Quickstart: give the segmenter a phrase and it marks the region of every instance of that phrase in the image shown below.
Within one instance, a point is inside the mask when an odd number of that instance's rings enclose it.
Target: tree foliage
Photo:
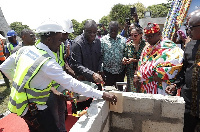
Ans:
[[[26,28],[26,29],[30,29],[28,25],[23,25],[22,22],[14,22],[10,24],[10,28],[15,31],[16,31],[18,35],[20,35],[22,30]]]
[[[118,21],[119,24],[124,24],[125,22],[125,18],[129,18],[128,17],[130,18],[130,10],[129,5],[117,4],[115,5],[114,5],[110,12],[109,17],[110,15],[110,20],[113,21]]]
[[[144,13],[146,10],[145,6],[141,3],[139,2],[137,4],[136,2],[133,6],[134,8],[135,6],[137,10],[137,14],[139,18],[139,19],[144,18]]]
[[[135,7],[137,8],[137,12],[139,19],[144,17],[144,13],[146,10],[145,6],[141,3],[140,2],[136,3],[132,5],[124,5],[120,4],[114,5],[110,12],[109,16],[110,18],[110,20],[114,21],[118,21],[120,26],[120,29],[123,28],[124,25],[126,21],[126,18],[128,18],[132,20],[133,20],[131,14],[130,8]]]
[[[75,37],[79,35],[80,31],[79,27],[80,25],[80,24],[77,20],[73,19],[71,20],[73,24],[73,26],[74,32],[70,34],[69,33],[69,38],[73,40]]]
[[[104,26],[104,27],[108,28],[109,23],[111,20],[110,16],[108,14],[107,16],[103,16],[99,21],[99,23],[103,24]]]
[[[73,26],[74,32],[69,35],[69,38],[73,40],[74,38],[83,33],[85,23],[88,19],[85,20],[80,23],[74,19],[72,19]]]
[[[148,11],[151,11],[151,16],[152,18],[161,17],[166,17],[168,13],[169,9],[169,4],[165,4],[164,3],[160,4],[149,6],[147,8]]]

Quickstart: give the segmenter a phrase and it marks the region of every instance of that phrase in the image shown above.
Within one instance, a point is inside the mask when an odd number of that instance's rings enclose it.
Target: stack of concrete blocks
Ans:
[[[116,106],[110,105],[109,109],[109,103],[103,100],[95,100],[92,104],[88,111],[89,115],[85,115],[80,118],[70,131],[71,132],[78,132],[76,131],[85,132],[179,132],[183,131],[183,130],[185,103],[183,98],[178,96],[165,96],[157,94],[154,95],[152,94],[134,93],[128,92],[124,92],[112,91],[112,93],[118,96],[118,101]]]
[[[107,132],[109,131],[110,123],[110,118],[109,114],[110,112],[109,108],[109,104],[106,100],[105,102],[102,98],[102,100],[93,100],[92,104],[90,106],[87,110],[88,110],[87,114],[84,115],[79,118],[79,119],[70,130],[70,132]]]

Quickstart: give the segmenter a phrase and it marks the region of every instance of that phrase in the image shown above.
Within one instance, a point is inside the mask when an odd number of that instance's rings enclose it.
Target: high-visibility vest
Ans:
[[[35,43],[35,45],[39,44],[40,43],[40,39],[37,39]]]
[[[14,48],[13,44],[9,43],[7,43],[7,49],[8,49],[10,56],[11,54],[11,53]]]
[[[24,112],[28,104],[28,101],[33,102],[40,105],[45,105],[48,98],[51,87],[50,85],[42,89],[39,89],[30,87],[30,82],[34,76],[38,73],[42,65],[46,62],[51,58],[49,54],[46,51],[38,49],[34,46],[26,46],[26,48],[22,48],[17,51],[17,53],[15,61],[16,67],[14,76],[13,80],[13,84],[12,84],[10,97],[8,105],[9,110],[13,113],[17,113],[15,114],[20,115]]]
[[[64,57],[65,46],[63,42],[60,46],[59,51],[59,53],[57,53],[53,52],[56,57],[56,63],[57,61],[59,65],[64,69],[65,64]],[[52,88],[53,87],[56,89],[61,85],[59,84],[55,81],[52,81],[51,86],[52,84]]]
[[[0,44],[1,42],[0,47],[0,59],[1,61],[5,61],[6,57],[5,59],[4,52],[4,44],[1,38],[0,40]]]

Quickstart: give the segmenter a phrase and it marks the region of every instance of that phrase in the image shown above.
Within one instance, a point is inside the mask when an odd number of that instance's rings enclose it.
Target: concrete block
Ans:
[[[110,111],[119,112],[117,113],[122,113],[123,111],[123,95],[122,97],[123,92],[117,91],[112,91],[108,92],[111,93],[117,96],[117,101],[116,105],[112,105],[110,102]]]
[[[92,122],[88,120],[90,119],[88,118],[84,115],[83,116],[79,118],[79,119],[73,126],[70,130],[70,132],[85,132],[89,131],[90,126],[91,128]]]
[[[103,100],[99,101],[100,100],[94,100],[88,109],[88,114],[86,114],[80,117],[79,119],[74,125],[71,129],[70,132],[79,132],[77,131],[83,132],[81,131],[86,132],[100,132],[101,130],[102,125],[103,123],[102,119],[101,112],[100,113],[103,103],[100,102],[104,102]]]
[[[109,102],[108,101],[104,101],[104,99],[101,103],[103,104],[101,109],[101,113],[102,119],[104,122],[106,119],[109,115],[108,115],[110,111],[109,108]]]
[[[120,116],[115,115],[117,114],[112,114],[112,120],[111,118],[112,122],[112,127],[115,127],[128,130],[132,130],[133,128],[133,123],[131,118],[124,118]]]
[[[144,121],[142,123],[142,132],[182,132],[183,130],[183,124],[179,123],[181,124],[174,124],[163,122],[155,122],[148,120]]]
[[[104,126],[103,132],[109,132],[110,125],[109,127],[110,121],[110,117],[108,117],[106,123],[105,128]]]
[[[92,124],[89,129],[88,132],[100,132],[103,125],[103,123],[102,118],[100,112],[94,119],[92,123],[91,121]],[[90,123],[89,121],[88,123]]]
[[[154,100],[153,99],[145,98],[139,98],[139,96],[134,96],[136,97],[124,97],[124,101],[123,105],[124,109],[124,112],[131,112],[144,113],[148,113],[153,114],[154,102]]]
[[[181,97],[177,97],[177,96],[173,98],[173,97],[170,96],[165,99],[167,100],[164,100],[161,104],[162,111],[162,115],[160,116],[164,117],[175,118],[183,119],[184,117],[185,106],[185,102],[183,101]]]

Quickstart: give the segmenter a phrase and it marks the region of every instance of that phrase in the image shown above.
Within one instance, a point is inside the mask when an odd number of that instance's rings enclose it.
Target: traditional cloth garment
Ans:
[[[136,51],[135,46],[133,40],[129,39],[128,38],[125,49],[124,50],[124,57],[128,58],[126,59],[131,58],[140,59],[140,56],[143,49],[145,45],[146,45],[145,40],[141,40],[141,42],[140,42],[138,51]],[[136,68],[138,64],[138,62],[130,62],[132,63],[128,64],[126,68],[127,68],[126,74],[127,78],[127,90],[125,91],[130,92],[140,92],[138,91],[140,90],[135,87],[134,86],[133,79],[134,81],[134,75]]]
[[[138,63],[138,74],[141,78],[141,88],[142,92],[146,93],[159,94],[166,95],[165,90],[166,86],[171,83],[171,82],[175,77],[181,69],[182,65],[183,57],[183,52],[180,48],[176,46],[176,44],[169,40],[159,40],[155,45],[151,45],[145,46],[145,47],[141,55],[141,57]],[[155,74],[164,81],[160,82],[162,83],[159,83],[153,80],[153,75]]]

